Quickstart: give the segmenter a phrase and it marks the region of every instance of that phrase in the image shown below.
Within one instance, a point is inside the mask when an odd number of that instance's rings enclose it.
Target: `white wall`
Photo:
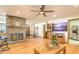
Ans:
[[[0,23],[6,23],[6,16],[4,15],[2,16],[0,16]]]
[[[38,27],[38,35],[37,36],[43,37],[43,27],[44,23],[38,23],[40,24],[35,24],[35,28]],[[35,32],[36,32],[36,31],[35,30]]]
[[[34,33],[35,25],[30,25],[30,35],[34,35]]]

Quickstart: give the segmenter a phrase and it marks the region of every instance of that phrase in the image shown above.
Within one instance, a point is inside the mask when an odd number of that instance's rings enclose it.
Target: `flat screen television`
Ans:
[[[53,31],[67,31],[67,22],[64,22],[60,23],[56,23],[52,25]]]

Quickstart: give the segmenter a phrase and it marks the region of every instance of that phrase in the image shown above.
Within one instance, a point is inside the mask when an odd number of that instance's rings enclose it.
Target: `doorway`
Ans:
[[[75,45],[79,45],[79,18],[75,18],[77,19],[72,19],[68,21],[68,24],[69,28],[67,29],[69,29],[68,33],[69,39],[69,43]]]

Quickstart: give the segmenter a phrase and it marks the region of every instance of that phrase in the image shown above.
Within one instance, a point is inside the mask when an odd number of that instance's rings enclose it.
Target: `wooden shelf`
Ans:
[[[18,27],[25,28],[25,26],[10,26],[12,25],[8,26],[9,27]]]

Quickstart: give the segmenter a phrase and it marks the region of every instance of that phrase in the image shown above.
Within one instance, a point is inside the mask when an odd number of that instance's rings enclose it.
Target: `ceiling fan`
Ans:
[[[42,5],[40,9],[40,11],[36,10],[29,10],[35,12],[39,12],[36,16],[40,15],[40,14],[45,16],[46,17],[47,17],[46,13],[51,12],[55,12],[52,10],[45,10],[45,5]]]

